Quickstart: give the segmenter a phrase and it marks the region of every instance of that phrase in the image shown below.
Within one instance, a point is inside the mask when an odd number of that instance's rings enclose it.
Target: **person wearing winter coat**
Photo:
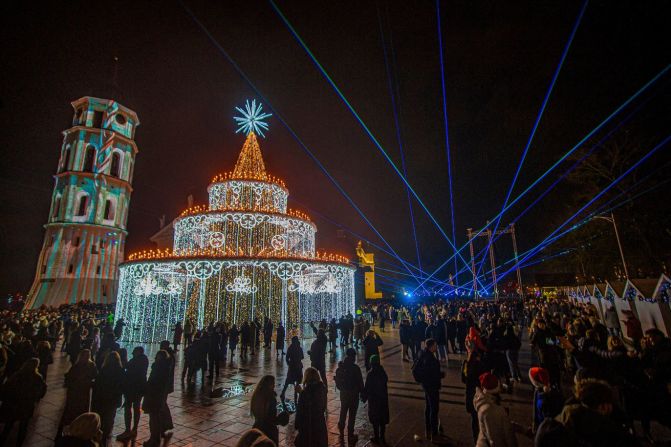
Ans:
[[[49,365],[53,363],[53,358],[51,344],[47,341],[40,341],[37,345],[36,353],[37,357],[40,361],[38,371],[45,381],[46,381],[48,370]]]
[[[480,375],[480,386],[476,391],[474,399],[474,406],[478,414],[479,428],[479,434],[476,443],[476,447],[517,447],[517,441],[512,424],[505,409],[501,404],[500,389],[499,379],[494,375],[488,372]]]
[[[137,435],[137,431],[141,414],[141,402],[145,391],[147,379],[147,373],[149,365],[149,359],[144,353],[144,349],[140,346],[133,348],[132,357],[126,367],[126,372],[123,389],[124,401],[124,412],[125,432],[116,437],[120,441],[133,438]]]
[[[376,332],[370,329],[366,335],[366,337],[363,342],[364,352],[364,358],[366,370],[367,371],[371,370],[370,361],[370,357],[374,355],[379,356],[379,347],[383,344],[382,340]]]
[[[286,425],[288,422],[288,413],[283,412],[279,416],[277,413],[277,402],[276,395],[274,391],[275,385],[275,377],[271,375],[266,375],[260,379],[252,395],[250,402],[250,413],[254,420],[253,428],[260,430],[277,445],[279,445],[279,434],[278,425]]]
[[[166,423],[161,419],[164,415],[162,408],[166,405],[169,387],[170,367],[169,355],[164,349],[157,352],[148,380],[143,401],[143,411],[149,414],[149,420],[150,436],[149,440],[145,442],[144,447],[158,447],[161,443],[161,436]]]
[[[16,445],[21,447],[27,435],[28,425],[33,415],[36,404],[45,395],[47,387],[42,376],[38,373],[39,359],[32,358],[27,360],[15,374],[10,377],[4,385],[1,395],[2,403],[0,407],[0,421],[4,423],[3,430],[0,434],[0,445],[4,445],[15,423],[18,422],[19,426]]]
[[[102,367],[95,381],[93,389],[92,406],[92,411],[100,415],[101,419],[101,428],[103,436],[101,442],[106,447],[108,438],[113,428],[116,411],[122,404],[122,398],[125,379],[125,372],[122,366],[120,357],[117,352],[111,352],[106,357]]]
[[[311,366],[318,370],[321,375],[322,381],[327,387],[327,380],[325,370],[325,360],[327,344],[327,339],[323,329],[319,329],[317,332],[317,337],[312,343],[308,352],[309,357],[311,361]]]
[[[177,352],[180,345],[182,341],[182,338],[184,331],[183,327],[181,322],[177,322],[175,325],[173,340],[174,351]]]
[[[412,342],[412,328],[408,319],[403,319],[400,324],[399,329],[399,334],[400,342],[402,345],[402,360],[406,362],[410,362],[410,349]]]
[[[303,374],[303,366],[302,362],[304,355],[298,337],[292,337],[290,345],[287,351],[285,359],[288,366],[288,370],[283,389],[280,396],[283,402],[285,399],[286,390],[290,384],[294,386],[294,402],[296,402],[297,392],[297,385],[302,380]]]
[[[72,423],[65,427],[64,432],[64,436],[55,440],[55,447],[99,447],[99,442],[102,436],[100,416],[96,413],[89,412],[81,414]]]
[[[443,440],[441,435],[439,435],[439,392],[444,374],[440,369],[440,363],[436,356],[437,348],[437,342],[433,339],[426,339],[425,346],[413,367],[413,375],[416,381],[421,384],[425,395],[425,434],[427,439],[441,441]]]
[[[312,367],[308,367],[305,371],[302,387],[299,385],[300,391],[296,407],[295,422],[295,427],[298,432],[295,441],[295,447],[328,447],[328,433],[326,424],[325,415],[327,404],[327,395],[326,386],[322,383],[319,372]]]
[[[420,355],[422,351],[422,344],[426,339],[426,332],[427,324],[421,316],[416,318],[412,326],[412,349],[413,359],[417,359]]]
[[[549,373],[546,369],[539,367],[533,367],[529,369],[529,378],[534,389],[533,413],[532,430],[535,434],[539,427],[544,420],[548,418],[554,418],[562,411],[563,405],[563,395],[558,391],[550,386],[550,378]]]
[[[386,445],[385,436],[385,430],[386,426],[389,422],[389,412],[388,391],[387,386],[388,378],[386,372],[380,363],[380,358],[377,354],[370,357],[371,368],[366,377],[365,383],[362,395],[362,401],[368,403],[368,412],[369,420],[373,427],[374,437],[370,440],[375,444]]]
[[[271,319],[266,317],[263,328],[264,340],[264,348],[269,349],[271,346],[272,337],[274,326]]]
[[[276,339],[275,343],[276,347],[276,357],[279,358],[281,353],[282,357],[285,355],[284,348],[285,345],[286,331],[281,321],[280,321],[276,329]]]
[[[344,437],[344,430],[347,422],[348,439],[350,444],[355,444],[358,436],[354,434],[354,426],[361,392],[363,391],[364,385],[360,367],[355,363],[356,357],[356,350],[352,348],[348,348],[346,352],[346,356],[344,360],[340,362],[335,374],[335,378],[336,386],[340,392],[340,399],[341,405],[338,426],[341,439]],[[349,413],[349,419],[346,418]]]
[[[471,417],[471,428],[474,442],[476,442],[479,434],[479,425],[477,411],[474,406],[474,399],[476,391],[479,385],[479,378],[486,370],[485,363],[482,358],[482,354],[474,350],[462,364],[462,381],[465,385],[465,407],[467,412]]]
[[[334,353],[336,348],[337,342],[337,323],[335,319],[336,318],[332,318],[327,327],[327,331],[329,347],[329,353]]]
[[[234,354],[239,341],[240,332],[234,323],[228,332],[228,336],[229,348],[231,356],[231,363],[233,360]]]
[[[65,406],[59,427],[59,435],[64,426],[68,425],[77,418],[80,414],[89,412],[90,408],[91,394],[93,383],[98,373],[94,362],[91,360],[90,351],[85,349],[80,352],[76,362],[65,375],[66,399]]]

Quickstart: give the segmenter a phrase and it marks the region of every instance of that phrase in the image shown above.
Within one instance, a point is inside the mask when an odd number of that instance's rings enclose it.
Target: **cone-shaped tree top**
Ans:
[[[268,176],[265,170],[265,167],[260,148],[256,136],[254,132],[250,132],[247,136],[241,152],[236,163],[232,176],[232,178],[268,181]]]

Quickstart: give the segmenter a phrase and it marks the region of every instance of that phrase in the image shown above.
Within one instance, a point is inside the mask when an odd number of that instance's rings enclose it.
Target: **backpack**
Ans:
[[[346,371],[346,367],[341,362],[335,372],[334,379],[336,386],[338,390],[349,390],[349,380],[347,380],[348,375]]]
[[[418,383],[422,383],[424,380],[425,367],[422,356],[414,360],[412,365],[411,370],[414,380]]]

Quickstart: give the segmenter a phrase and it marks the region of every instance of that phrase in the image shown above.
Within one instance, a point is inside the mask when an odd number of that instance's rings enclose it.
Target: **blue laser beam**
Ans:
[[[359,123],[369,138],[375,145],[398,176],[405,183],[412,194],[450,246],[456,250],[456,246],[419,196],[412,186],[407,180],[359,115],[354,108],[323,67],[279,8],[273,0],[268,0],[271,6],[290,31],[292,35],[305,51],[308,55],[313,63],[331,86]],[[470,266],[457,249],[456,254],[464,264]]]
[[[238,73],[264,102],[290,133],[304,151],[317,165],[338,190],[348,201],[355,210],[390,250],[400,261],[400,257],[351,198],[342,187],[313,153],[298,136],[293,129],[267,98],[261,92],[241,68],[219,43],[204,25],[186,5],[180,0],[178,0],[181,5],[197,26],[201,29],[211,42],[228,61]],[[416,277],[418,283],[421,281]],[[411,274],[412,272],[408,269]]]
[[[502,209],[497,218],[494,225],[493,233],[495,236],[499,227],[501,219],[517,181],[527,155],[531,146],[534,137],[540,124],[543,115],[546,108],[555,85],[568,53],[588,5],[588,0],[585,0],[571,31],[569,38],[566,44],[557,67],[555,71],[548,89],[546,93],[539,112],[537,116],[525,146],[512,181],[508,190],[503,204]],[[485,253],[486,253],[493,242],[493,238],[489,240]],[[482,266],[486,254],[481,261],[478,273]]]
[[[436,0],[436,5],[437,27],[439,47],[439,56],[441,73],[442,101],[445,136],[445,143],[448,168],[449,197],[450,201],[450,211],[452,235],[452,239],[454,242],[454,249],[456,254],[456,231],[454,213],[452,169],[451,156],[451,150],[449,140],[449,131],[446,98],[445,73],[444,64],[444,54],[442,40],[440,5],[440,0]],[[455,282],[459,285],[457,271],[458,269],[456,255],[454,259]]]
[[[667,65],[651,79],[646,83],[619,106],[599,124],[586,135],[572,148],[566,152],[552,165],[514,199],[507,205],[502,212],[506,211],[516,204],[520,200],[558,166],[597,132],[608,122],[658,80],[666,74],[671,68],[671,64]],[[490,224],[486,224],[476,232],[472,236],[465,244],[460,247],[459,251],[464,249],[486,229],[488,228]],[[453,259],[449,256],[445,261],[438,266],[428,277],[431,278]],[[498,218],[498,215],[493,218]]]

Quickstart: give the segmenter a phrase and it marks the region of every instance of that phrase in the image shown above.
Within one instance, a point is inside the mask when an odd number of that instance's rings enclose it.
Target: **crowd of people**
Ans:
[[[447,443],[450,435],[440,421],[440,395],[448,365],[448,357],[456,354],[461,364],[465,410],[470,415],[472,436],[475,446],[517,446],[518,437],[527,437],[540,447],[572,445],[597,446],[630,446],[653,442],[651,422],[671,426],[671,341],[658,329],[643,331],[633,312],[625,312],[625,321],[618,321],[616,312],[607,308],[602,319],[594,306],[574,303],[564,297],[550,300],[533,298],[490,301],[434,301],[402,306],[387,304],[362,306],[353,314],[308,324],[304,333],[266,318],[236,325],[215,321],[200,329],[189,319],[175,325],[173,340],[164,340],[151,361],[141,346],[134,347],[129,354],[121,341],[126,323],[114,320],[113,306],[85,303],[49,309],[0,312],[0,422],[4,423],[0,438],[2,446],[18,424],[17,445],[23,445],[36,406],[46,393],[49,366],[59,352],[71,364],[61,383],[66,387],[66,398],[55,439],[56,446],[108,446],[118,409],[122,408],[125,430],[115,438],[125,444],[136,439],[142,414],[148,415],[150,436],[143,444],[150,447],[168,444],[174,428],[168,398],[173,391],[179,351],[183,351],[181,382],[186,387],[208,383],[211,390],[222,369],[263,352],[287,365],[284,384],[272,375],[265,375],[255,386],[249,403],[254,428],[241,436],[238,445],[279,445],[279,427],[293,422],[296,436],[286,442],[308,447],[327,446],[327,361],[341,355],[333,379],[340,403],[338,429],[342,440],[354,446],[359,438],[354,427],[359,405],[365,401],[374,445],[386,445],[390,411],[387,372],[384,365],[383,336],[388,324],[395,329],[400,343],[402,359],[425,395],[424,433],[415,438],[439,444]],[[512,421],[506,408],[504,395],[519,386],[533,389],[531,421]],[[533,359],[527,374],[523,374],[518,359],[524,342],[530,345]],[[285,395],[291,386],[293,401]],[[305,337],[310,348],[303,351]]]

